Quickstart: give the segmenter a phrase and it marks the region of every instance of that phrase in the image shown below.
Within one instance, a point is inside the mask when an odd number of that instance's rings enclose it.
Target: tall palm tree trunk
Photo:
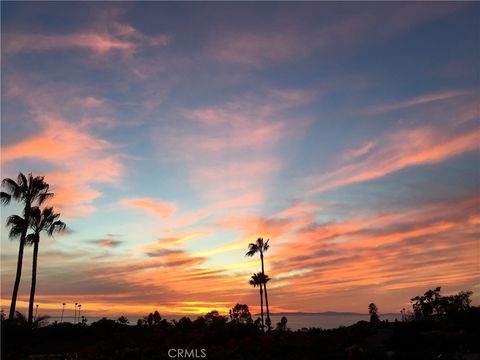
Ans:
[[[12,296],[11,304],[9,314],[9,320],[11,321],[14,319],[18,292],[19,287],[21,278],[22,267],[23,263],[23,254],[24,250],[26,233],[27,229],[21,234],[17,263],[17,267],[16,274],[13,291]]]
[[[263,333],[265,328],[264,325],[264,319],[263,302],[263,295],[262,284],[260,284],[260,291],[261,309],[261,319],[262,331]]]
[[[34,242],[33,256],[32,271],[31,289],[30,294],[29,304],[28,321],[28,325],[31,327],[33,323],[33,310],[35,294],[36,284],[37,269],[38,253],[39,246],[39,242],[38,240]]]
[[[267,288],[266,284],[264,284],[265,300],[267,314],[267,318],[266,322],[268,330],[271,330],[271,322],[269,310],[268,299]]]
[[[263,284],[265,292],[265,298],[266,310],[267,314],[266,321],[268,330],[272,329],[271,328],[271,323],[269,309],[268,300],[267,289],[266,284]],[[262,274],[265,275],[264,268],[264,262],[263,251],[260,251],[261,263],[262,270]]]

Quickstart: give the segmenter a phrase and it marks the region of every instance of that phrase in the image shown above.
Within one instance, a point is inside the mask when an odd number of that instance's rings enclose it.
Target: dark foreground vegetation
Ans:
[[[480,359],[480,308],[470,306],[466,295],[467,302],[461,302],[458,297],[466,293],[461,293],[452,297],[442,297],[439,292],[431,291],[422,296],[412,299],[414,311],[405,316],[404,321],[392,322],[382,322],[375,306],[368,306],[372,316],[370,322],[361,321],[354,325],[331,330],[313,329],[304,329],[300,331],[288,331],[287,320],[283,319],[272,331],[262,332],[260,321],[253,321],[245,305],[238,305],[232,309],[229,318],[220,315],[215,311],[193,320],[186,317],[177,321],[169,322],[156,313],[139,320],[136,325],[129,325],[125,316],[115,320],[103,319],[88,325],[84,322],[76,324],[59,323],[31,328],[19,318],[16,323],[2,320],[2,359],[169,359],[173,358],[240,359],[419,359]]]

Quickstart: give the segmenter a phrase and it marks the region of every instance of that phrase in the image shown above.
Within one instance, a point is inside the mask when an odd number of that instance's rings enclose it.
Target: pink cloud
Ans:
[[[371,114],[375,114],[387,112],[411,107],[423,104],[427,104],[433,102],[450,99],[456,97],[471,95],[472,93],[471,91],[463,90],[449,90],[447,91],[440,92],[419,96],[414,98],[383,105],[378,105],[368,108],[367,112]]]
[[[113,50],[120,50],[130,52],[135,49],[134,43],[113,38],[107,35],[91,33],[93,34],[83,33],[85,34],[61,35],[17,34],[11,34],[6,37],[5,51],[8,53],[13,53],[29,51],[42,51],[63,48],[84,48],[103,54]]]
[[[223,208],[232,209],[230,208],[246,207],[250,207],[258,205],[264,200],[262,193],[258,192],[251,192],[243,195],[225,200],[213,205],[213,207],[222,209]]]
[[[171,36],[164,34],[159,34],[148,36],[133,27],[129,24],[119,22],[118,17],[123,13],[118,11],[112,12],[107,12],[100,13],[92,24],[83,30],[69,34],[51,34],[13,33],[6,33],[3,48],[6,53],[13,53],[37,51],[45,51],[57,49],[66,49],[77,48],[89,50],[101,55],[114,51],[125,53],[131,55],[141,46],[165,46],[169,44],[171,40]]]
[[[94,210],[93,201],[100,196],[101,192],[92,188],[93,184],[98,183],[118,184],[124,172],[124,168],[118,156],[112,152],[116,148],[111,143],[89,132],[88,128],[68,123],[61,119],[44,115],[39,118],[41,126],[40,132],[17,143],[2,148],[1,162],[3,166],[13,167],[18,160],[27,159],[34,159],[44,161],[53,166],[55,170],[42,173],[56,194],[51,203],[62,211],[62,215],[66,217],[72,217],[85,215]]]
[[[408,167],[432,164],[438,163],[459,155],[477,150],[480,137],[480,129],[476,129],[466,132],[445,131],[427,127],[407,130],[402,130],[389,134],[383,138],[378,140],[376,147],[363,159],[349,162],[336,169],[321,175],[310,178],[308,182],[314,186],[313,192],[324,192],[337,187],[376,179]]]
[[[125,206],[143,209],[161,218],[166,218],[170,216],[175,212],[176,208],[174,204],[159,201],[154,199],[148,198],[133,198],[129,199],[125,199],[120,202]]]
[[[106,100],[98,98],[91,96],[89,96],[81,99],[79,99],[79,103],[84,106],[89,107],[96,107],[104,104]]]
[[[315,92],[296,89],[288,89],[266,88],[262,97],[245,95],[218,105],[184,110],[183,113],[188,121],[185,125],[168,128],[161,127],[155,134],[155,141],[158,145],[160,154],[168,159],[173,158],[184,162],[192,188],[200,194],[201,198],[214,208],[218,205],[226,211],[230,208],[250,207],[266,199],[268,184],[282,166],[276,151],[282,140],[289,141],[301,138],[311,121],[305,118],[292,119],[289,112],[313,100]]]
[[[343,153],[342,158],[345,160],[351,160],[362,156],[367,154],[368,153],[375,147],[376,143],[376,142],[372,141],[368,141],[359,147],[351,149],[349,149]]]

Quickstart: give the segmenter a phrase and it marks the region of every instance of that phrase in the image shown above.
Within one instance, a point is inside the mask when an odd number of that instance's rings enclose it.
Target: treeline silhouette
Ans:
[[[287,328],[288,320],[284,316],[274,329],[264,332],[260,317],[254,321],[247,304],[235,304],[226,316],[215,310],[194,319],[186,317],[171,321],[164,319],[157,310],[131,323],[124,315],[115,320],[103,318],[89,325],[85,322],[75,324],[69,323],[55,323],[34,328],[29,327],[25,319],[17,323],[7,322],[2,315],[2,359],[22,359],[34,354],[36,359],[57,359],[51,354],[59,354],[61,359],[166,359],[168,349],[205,349],[209,359],[390,359],[462,359],[469,355],[480,354],[479,336],[480,308],[471,306],[471,292],[463,291],[455,295],[442,296],[439,287],[411,300],[412,309],[404,321],[384,322],[378,307],[373,303],[369,304],[370,322],[361,321],[351,326],[325,330],[314,328],[292,331]],[[445,307],[445,303],[456,305]]]

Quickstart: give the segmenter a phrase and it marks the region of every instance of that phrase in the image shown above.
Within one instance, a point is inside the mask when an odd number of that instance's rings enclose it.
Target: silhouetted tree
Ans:
[[[12,295],[12,299],[9,314],[9,319],[13,319],[15,314],[16,303],[21,276],[23,261],[23,255],[27,232],[32,208],[41,205],[54,194],[48,192],[49,186],[44,180],[43,176],[34,177],[30,173],[27,178],[24,174],[20,172],[16,181],[12,179],[8,178],[3,179],[2,184],[6,191],[1,193],[1,200],[2,204],[9,204],[12,198],[17,201],[23,203],[23,217],[16,215],[9,217],[7,221],[7,226],[12,226],[10,233],[10,238],[20,237],[19,248],[15,281]]]
[[[33,329],[38,328],[42,326],[47,325],[49,317],[51,316],[45,315],[41,315],[36,317],[31,326]],[[15,314],[13,321],[16,325],[23,326],[27,326],[28,324],[28,319],[25,315],[18,311],[16,311]]]
[[[191,328],[192,326],[192,322],[190,318],[185,316],[176,321],[173,321],[175,325],[184,330],[187,330]]]
[[[370,303],[368,307],[370,318],[370,322],[373,323],[378,323],[379,321],[378,308],[374,303]]]
[[[260,299],[261,319],[261,327],[262,333],[264,330],[264,321],[263,302],[263,287],[262,282],[258,274],[262,275],[261,273],[257,274],[258,273],[254,273],[248,283],[254,287],[258,286],[260,291]]]
[[[61,322],[63,323],[64,312],[66,303],[62,303],[62,309]]]
[[[77,302],[73,305],[75,305],[74,320],[74,323],[76,323],[77,319],[77,307],[78,303]]]
[[[151,313],[147,316],[147,320],[146,318],[148,326],[152,326],[153,324],[153,322],[154,318],[152,313]]]
[[[208,312],[204,317],[205,323],[208,327],[209,326],[216,324],[223,324],[226,322],[226,318],[223,316],[221,316],[217,310],[215,310]]]
[[[277,322],[276,330],[281,331],[286,331],[288,330],[287,325],[288,320],[287,319],[284,315],[278,323]]]
[[[429,290],[421,296],[417,296],[411,299],[414,315],[416,320],[437,319],[467,310],[470,306],[471,300],[470,298],[473,293],[470,291],[462,291],[455,295],[445,296],[441,296],[441,287],[438,287],[433,290]]]
[[[232,322],[240,324],[244,324],[253,323],[253,321],[247,304],[236,304],[233,308],[229,310],[229,314]]]
[[[120,316],[117,320],[118,323],[124,325],[128,325],[129,321],[127,317],[123,316]]]
[[[429,290],[422,296],[417,296],[411,299],[413,303],[412,305],[415,317],[418,320],[431,318],[439,315],[439,300],[441,296],[440,292],[442,287],[438,287],[433,290]]]
[[[251,257],[258,253],[260,254],[261,262],[262,274],[266,275],[265,274],[264,267],[264,254],[269,248],[268,239],[264,242],[263,238],[258,238],[256,242],[248,244],[248,251],[245,255]],[[266,309],[267,315],[266,323],[269,330],[271,329],[271,323],[269,310],[268,295],[266,284],[264,284],[265,300]]]
[[[41,211],[38,207],[32,209],[30,216],[30,226],[33,231],[34,232],[26,236],[26,242],[29,244],[33,244],[34,249],[33,250],[32,275],[31,287],[29,303],[28,323],[31,327],[33,320],[33,307],[36,287],[37,267],[38,256],[40,237],[41,232],[46,232],[50,237],[56,232],[63,231],[66,225],[62,221],[58,220],[60,215],[53,212],[53,207],[46,208]]]
[[[161,319],[162,319],[160,313],[156,310],[153,314],[153,324],[157,326],[160,325]]]

